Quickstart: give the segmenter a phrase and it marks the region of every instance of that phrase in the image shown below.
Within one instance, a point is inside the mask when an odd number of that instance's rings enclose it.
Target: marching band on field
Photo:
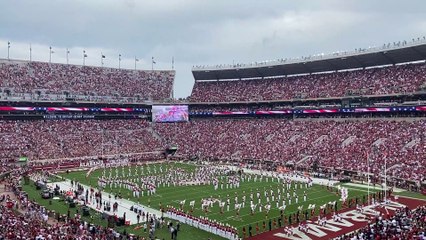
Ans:
[[[277,209],[283,212],[287,206],[295,204],[299,205],[309,200],[307,192],[313,185],[312,178],[294,173],[267,174],[263,172],[259,174],[238,174],[226,168],[220,168],[212,166],[197,166],[193,172],[178,166],[162,166],[138,165],[126,170],[124,166],[129,163],[114,165],[104,165],[102,176],[98,178],[98,186],[103,189],[127,189],[133,193],[133,197],[138,199],[147,196],[155,196],[159,187],[170,187],[190,185],[211,185],[215,192],[229,192],[233,189],[238,190],[243,182],[271,183],[269,187],[250,189],[248,193],[244,190],[236,192],[232,198],[229,193],[223,196],[205,198],[200,201],[200,209],[205,212],[210,212],[214,206],[218,206],[220,213],[235,211],[235,217],[239,218],[241,209],[249,208],[250,214],[263,213],[267,216],[272,209]],[[178,208],[167,206],[165,210],[172,218],[213,233],[229,239],[238,239],[238,231],[232,227],[203,217],[197,218],[193,216],[193,211],[197,204],[195,200],[189,202],[189,210],[185,214],[184,207],[186,200],[181,200]]]

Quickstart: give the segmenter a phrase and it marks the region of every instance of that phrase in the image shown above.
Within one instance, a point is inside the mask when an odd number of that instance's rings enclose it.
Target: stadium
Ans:
[[[157,58],[149,57],[144,70],[137,68],[140,59],[135,56],[126,67],[121,66],[122,54],[118,55],[118,67],[103,66],[108,57],[100,53],[101,66],[89,63],[90,52],[82,49],[81,64],[67,62],[70,51],[66,48],[66,62],[52,61],[53,48],[49,46],[49,60],[33,60],[31,45],[29,59],[10,57],[13,42],[6,41],[7,57],[0,57],[0,204],[0,239],[182,239],[186,240],[239,239],[259,240],[302,239],[420,239],[426,238],[426,37],[416,38],[363,48],[352,46],[354,50],[338,51],[301,57],[284,56],[274,60],[226,64],[193,64],[191,74],[194,81],[189,97],[174,98],[179,70],[174,68],[174,57],[170,68],[156,70]]]

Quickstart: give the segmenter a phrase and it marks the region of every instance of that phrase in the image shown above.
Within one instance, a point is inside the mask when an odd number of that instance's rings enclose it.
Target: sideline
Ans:
[[[118,210],[115,214],[111,211],[107,212],[109,214],[116,215],[119,217],[123,216],[126,212],[126,221],[130,221],[130,225],[137,224],[137,214],[129,209],[136,205],[143,207],[143,211],[146,213],[154,214],[158,217],[162,217],[162,213],[159,211],[146,206],[142,204],[139,204],[129,200],[123,198],[121,199],[114,199],[113,194],[103,191],[102,192],[102,202],[110,202],[112,207],[113,202],[117,202],[119,206]],[[53,182],[46,184],[53,189],[57,184],[61,189],[66,191],[74,189],[71,183],[71,180],[65,180],[67,181]],[[96,208],[96,202],[90,200],[89,204],[85,204],[97,212],[102,214],[104,211]],[[90,189],[90,186],[85,185],[78,182],[84,189],[83,194],[85,197],[86,189]],[[139,224],[146,221],[141,216]],[[163,214],[164,217],[168,217],[168,214],[164,213]],[[112,196],[111,201],[107,196]]]
[[[355,183],[345,183],[341,185],[347,186],[351,186],[355,187],[364,188],[368,189],[368,185]],[[382,186],[378,185],[380,186],[374,186],[370,185],[370,189],[377,190],[381,190],[383,189]],[[396,193],[402,192],[407,191],[402,189],[397,188],[393,188],[393,192]],[[390,188],[388,185],[387,190],[391,189]]]

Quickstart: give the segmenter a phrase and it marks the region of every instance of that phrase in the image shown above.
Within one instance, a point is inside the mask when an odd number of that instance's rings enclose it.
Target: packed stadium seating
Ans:
[[[172,91],[174,76],[174,71],[141,71],[83,66],[35,62],[13,61],[0,61],[0,89],[8,95],[17,96],[26,96],[23,94],[33,94],[31,99],[47,99],[52,100],[52,98],[64,99],[67,96],[71,97],[80,96],[91,96],[95,98],[106,97],[130,97],[137,98],[141,100],[162,100],[170,98]]]
[[[319,166],[363,172],[367,171],[367,157],[371,159],[370,171],[377,173],[381,172],[386,157],[389,175],[406,179],[419,180],[424,179],[426,171],[425,167],[426,141],[424,134],[426,130],[426,120],[408,120],[404,121],[388,120],[350,120],[342,119],[320,120],[252,119],[237,120],[230,119],[195,120],[185,123],[157,124],[152,128],[146,120],[118,120],[100,121],[96,120],[76,121],[0,121],[0,140],[4,143],[0,148],[0,158],[12,160],[26,155],[30,160],[73,158],[88,156],[136,153],[164,150],[167,145],[178,145],[178,154],[188,157],[198,156],[203,158],[234,159],[256,159],[269,160],[283,164],[291,163],[299,167],[311,167],[315,161]]]
[[[60,215],[48,210],[32,200],[28,199],[28,195],[20,189],[20,182],[25,169],[17,168],[13,163],[14,169],[4,183],[1,182],[7,194],[0,194],[0,239],[34,239],[38,240],[47,239],[61,239],[65,236],[69,239],[127,239],[131,240],[136,239],[142,239],[144,238],[135,237],[131,234],[122,234],[112,229],[88,223],[82,220],[80,214],[72,215]],[[53,219],[61,221],[55,223]]]
[[[111,229],[109,229],[99,226],[92,225],[88,226],[78,219],[71,219],[65,224],[61,226],[57,225],[52,226],[46,225],[45,221],[40,220],[40,215],[44,214],[35,203],[30,204],[30,213],[24,215],[18,214],[13,210],[7,209],[4,207],[0,207],[0,228],[1,232],[0,236],[3,239],[58,239],[65,234],[71,238],[79,238],[84,239],[81,237],[95,237],[98,239],[112,239],[122,235]]]
[[[426,239],[426,233],[425,231],[426,227],[426,206],[421,206],[413,210],[407,209],[401,209],[397,211],[395,215],[389,219],[385,219],[381,217],[377,217],[374,224],[369,225],[366,227],[355,232],[342,237],[338,238],[339,240],[366,239]]]
[[[287,78],[280,77],[274,78],[252,80],[214,81],[196,81],[190,97],[191,102],[224,102],[247,101],[276,100],[283,100],[307,98],[320,98],[341,97],[351,95],[381,95],[416,92],[426,85],[426,65],[423,63],[419,64],[414,64],[350,71],[287,77]]]
[[[386,164],[388,176],[415,181],[417,185],[426,180],[426,121],[422,118],[351,118],[302,118],[298,119],[282,118],[193,118],[188,122],[160,124],[151,123],[147,120],[21,120],[0,120],[0,174],[10,173],[5,185],[17,195],[13,208],[19,209],[23,215],[4,206],[5,197],[0,197],[0,239],[55,239],[64,233],[70,236],[89,236],[102,239],[121,238],[120,234],[111,229],[85,224],[77,216],[73,218],[67,217],[63,225],[45,225],[47,210],[26,198],[19,188],[19,181],[23,174],[41,169],[54,170],[89,166],[92,162],[123,160],[130,162],[164,158],[161,152],[169,146],[178,146],[177,156],[183,159],[235,160],[235,162],[272,162],[276,165],[291,165],[299,169],[310,169],[317,166],[340,175],[343,170],[361,173],[369,171],[376,177],[383,173]],[[64,100],[68,98],[118,103],[151,100],[170,101],[174,77],[174,71],[139,71],[35,62],[11,61],[0,61],[0,99],[28,98],[25,100]],[[250,80],[196,81],[189,100],[193,102],[226,102],[326,98],[361,95],[382,95],[417,92],[426,89],[426,63],[422,63],[340,72]],[[424,228],[425,208],[421,207],[413,211],[401,210],[389,220],[379,219],[376,223],[340,239],[405,237],[409,239],[422,233]],[[203,113],[215,111],[241,111],[285,109],[293,107],[291,102],[279,103],[213,105],[203,104],[190,107],[191,113]],[[20,157],[28,157],[29,163],[23,167],[17,167],[15,161]]]
[[[209,119],[192,121],[187,123],[161,124],[156,125],[155,129],[168,143],[177,145],[179,149],[178,153],[187,156],[196,156],[204,158],[233,159],[256,159],[269,160],[281,163],[291,163],[301,167],[308,167],[317,161],[319,166],[363,172],[367,171],[367,157],[371,158],[370,171],[376,173],[381,173],[386,158],[388,174],[392,176],[417,180],[424,179],[426,171],[425,167],[426,139],[424,135],[426,128],[426,122],[415,120],[401,121],[379,120],[349,120],[339,119],[315,121],[311,119],[298,121],[279,119],[251,119],[237,120],[223,119],[213,120]]]
[[[0,159],[17,159],[22,156],[28,157],[30,160],[37,159],[50,159],[73,158],[86,156],[90,156],[134,153],[147,152],[155,150],[164,150],[161,143],[153,136],[148,127],[150,123],[145,120],[134,120],[130,121],[122,120],[101,121],[95,120],[83,121],[0,121],[0,141],[7,144],[0,145]]]

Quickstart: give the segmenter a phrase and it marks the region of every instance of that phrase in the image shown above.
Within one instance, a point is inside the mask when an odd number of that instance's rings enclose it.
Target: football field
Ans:
[[[321,205],[336,201],[340,209],[340,197],[336,193],[336,189],[328,190],[326,186],[316,185],[306,188],[306,185],[293,181],[290,188],[286,189],[283,182],[274,177],[269,177],[251,174],[239,174],[234,172],[214,177],[218,179],[217,190],[212,183],[203,185],[195,183],[183,185],[179,185],[179,181],[157,183],[156,193],[148,196],[148,191],[144,191],[143,196],[133,197],[133,191],[121,186],[107,183],[103,190],[113,195],[118,195],[130,200],[159,210],[171,206],[178,208],[182,207],[184,212],[191,212],[195,216],[201,216],[236,227],[240,232],[243,226],[262,224],[267,221],[281,216],[280,209],[283,205],[284,198],[286,207],[283,215],[295,214],[301,206],[305,211],[309,205],[315,204],[317,213]],[[99,178],[105,178],[125,180],[139,185],[138,179],[146,179],[164,176],[171,171],[178,171],[188,177],[195,176],[200,166],[189,164],[171,162],[171,163],[152,164],[140,166],[117,167],[93,170],[88,176],[87,171],[64,173],[59,175],[65,178],[98,188]],[[348,194],[349,199],[356,197],[362,198],[366,191],[351,189]],[[214,199],[213,207],[202,208],[203,199]],[[236,175],[240,180],[239,187],[231,187],[232,184],[228,184],[230,178],[234,179]],[[245,196],[245,205],[241,206],[239,211],[235,208],[236,198],[238,203],[243,203],[243,196]],[[251,195],[253,195],[253,204],[257,205],[253,214],[250,203]],[[270,210],[266,210],[267,200],[269,200]],[[220,201],[225,203],[221,212]],[[189,206],[191,202],[195,203],[193,207]],[[227,201],[230,202],[229,211]],[[260,200],[256,197],[260,194]],[[304,195],[306,195],[306,201],[304,201]],[[262,211],[260,205],[264,206]],[[268,193],[267,197],[264,192]]]

